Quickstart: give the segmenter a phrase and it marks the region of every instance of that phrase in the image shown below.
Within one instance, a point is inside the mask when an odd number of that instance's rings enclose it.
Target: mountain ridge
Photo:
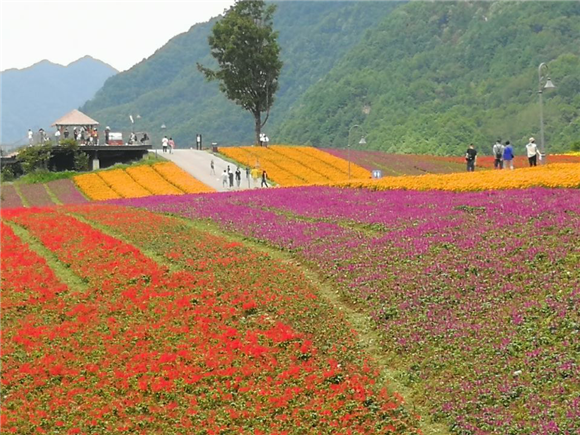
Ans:
[[[556,80],[557,89],[545,93],[545,114],[546,136],[551,151],[565,151],[573,138],[580,136],[580,78],[580,47],[575,36],[580,33],[580,4],[569,2],[532,3],[526,2],[278,2],[273,25],[278,32],[284,66],[279,80],[280,88],[265,130],[274,143],[307,144],[324,147],[345,147],[351,125],[360,124],[365,131],[369,148],[398,153],[459,154],[472,142],[482,147],[500,138],[521,142],[531,136],[538,136],[537,64],[547,61]],[[178,146],[190,147],[196,133],[202,133],[205,141],[227,146],[252,142],[252,117],[218,92],[217,84],[204,81],[195,64],[214,65],[206,41],[215,18],[175,37],[145,60],[110,79],[82,109],[91,116],[119,129],[130,128],[128,114],[141,114],[140,128],[149,130],[156,141],[161,135],[161,124],[168,128],[162,132],[172,135]]]
[[[102,87],[106,79],[116,74],[117,70],[106,63],[90,56],[84,56],[64,66],[45,59],[23,69],[11,69],[0,73],[2,88],[1,143],[10,147],[20,145],[26,142],[26,133],[29,128],[35,130],[42,128],[48,131],[53,121],[73,109],[77,108],[94,95],[97,90]]]

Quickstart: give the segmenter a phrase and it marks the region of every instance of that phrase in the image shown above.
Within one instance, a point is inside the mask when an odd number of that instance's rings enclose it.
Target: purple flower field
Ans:
[[[364,307],[382,332],[384,349],[394,368],[400,369],[399,381],[414,389],[413,400],[429,407],[433,421],[445,421],[455,434],[580,434],[580,190],[539,189],[467,193],[394,191],[375,192],[364,190],[309,187],[220,194],[145,198],[113,202],[200,219],[210,218],[224,228],[289,251],[316,268],[336,283],[346,297]]]
[[[46,189],[44,184],[20,184],[19,187],[21,193],[28,203],[29,207],[38,207],[55,205],[48,193]]]
[[[73,181],[69,179],[62,179],[53,181],[47,183],[48,188],[51,190],[61,203],[66,204],[78,204],[87,203],[88,201],[78,190],[75,185]]]
[[[1,188],[1,205],[2,209],[23,207],[22,201],[15,188],[13,185],[3,184]]]

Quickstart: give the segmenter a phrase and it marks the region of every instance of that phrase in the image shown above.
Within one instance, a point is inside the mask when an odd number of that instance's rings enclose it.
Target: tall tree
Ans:
[[[280,48],[277,41],[278,33],[273,30],[272,20],[276,5],[265,5],[264,0],[238,0],[214,26],[208,39],[212,55],[218,62],[218,70],[213,70],[197,64],[198,68],[209,81],[218,80],[220,89],[228,98],[254,115],[256,142],[258,142],[262,128],[266,124],[278,85],[278,78],[283,64],[280,58]],[[262,113],[267,114],[262,122]]]

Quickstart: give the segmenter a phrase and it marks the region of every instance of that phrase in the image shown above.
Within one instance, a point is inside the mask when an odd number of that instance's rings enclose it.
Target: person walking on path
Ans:
[[[210,172],[210,176],[211,174],[215,175],[216,173],[215,174],[215,169],[214,160],[212,159],[210,163],[210,168],[211,168]]]
[[[230,170],[229,169],[229,165],[228,167],[229,185],[230,188],[233,188],[234,186],[234,173]]]
[[[175,147],[175,143],[172,138],[173,137],[170,137],[168,142],[169,148],[169,153],[172,154],[172,152]]]
[[[509,165],[510,169],[513,170],[514,166],[513,162],[514,156],[513,148],[510,142],[511,141],[507,141],[506,140],[503,154],[504,168],[507,168],[507,165]]]
[[[267,174],[265,170],[263,170],[262,174],[261,183],[261,187],[269,187],[267,183]]]
[[[225,168],[222,174],[222,185],[223,187],[227,187],[228,183],[228,174]]]
[[[537,166],[537,157],[539,153],[538,150],[537,146],[533,137],[530,137],[529,140],[528,144],[526,144],[526,150],[530,168],[531,166]]]
[[[465,157],[467,164],[467,171],[472,173],[475,169],[477,152],[475,149],[473,144],[470,144],[469,147],[466,152]]]
[[[494,157],[494,169],[499,169],[500,171],[503,167],[503,157],[504,147],[499,139],[498,139],[494,145],[493,146],[492,150]]]
[[[249,167],[246,167],[245,169],[245,173],[248,185],[248,188],[251,188],[250,183],[250,172]]]
[[[33,133],[31,129],[29,129],[27,135],[28,133],[28,138],[29,146],[32,146],[33,144]]]
[[[162,140],[162,151],[163,153],[167,152],[168,144],[169,141],[165,135],[164,138]]]
[[[236,184],[238,189],[240,188],[241,180],[241,172],[239,168],[240,167],[237,167],[235,173]]]

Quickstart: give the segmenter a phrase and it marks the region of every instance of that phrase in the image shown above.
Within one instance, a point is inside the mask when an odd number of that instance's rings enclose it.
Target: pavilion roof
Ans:
[[[99,123],[83,113],[78,110],[74,109],[53,123],[52,126],[76,126],[95,125],[99,125]]]

